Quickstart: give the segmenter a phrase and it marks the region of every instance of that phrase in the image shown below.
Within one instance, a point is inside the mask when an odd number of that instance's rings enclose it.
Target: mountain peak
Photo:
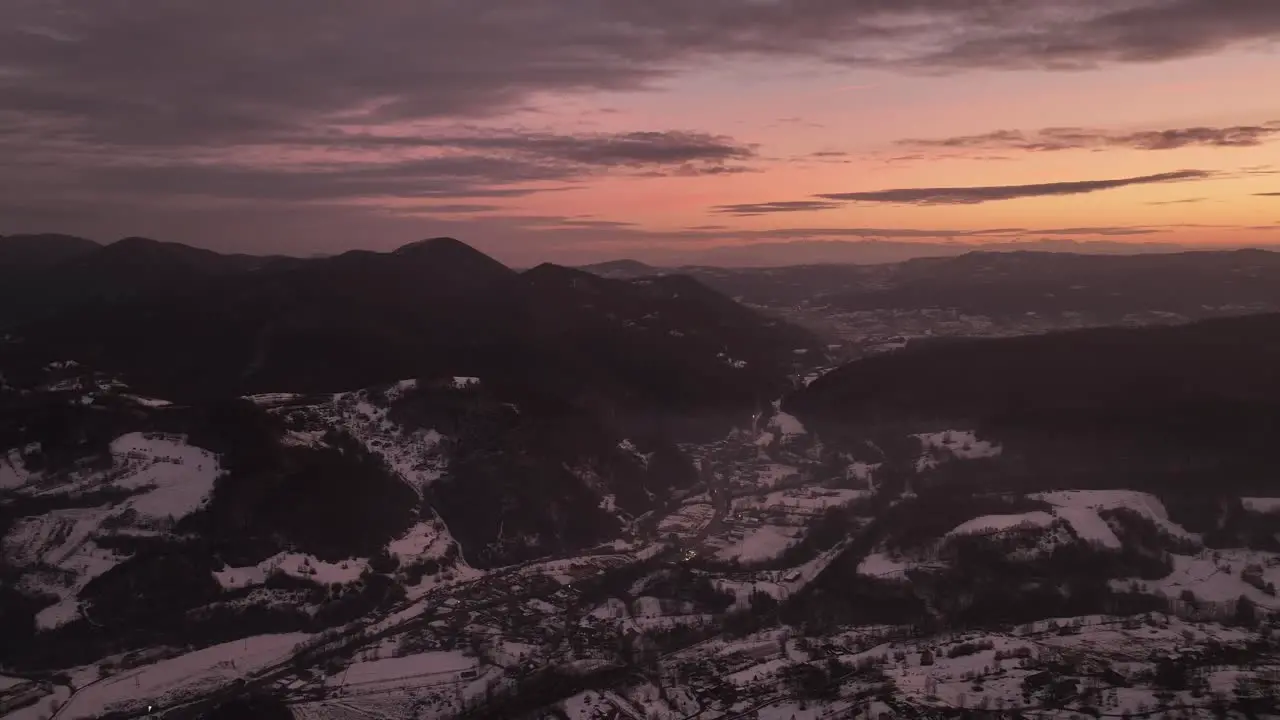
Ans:
[[[470,252],[478,254],[483,254],[456,238],[441,236],[417,241],[406,244],[394,250],[392,254],[403,255],[424,252]]]

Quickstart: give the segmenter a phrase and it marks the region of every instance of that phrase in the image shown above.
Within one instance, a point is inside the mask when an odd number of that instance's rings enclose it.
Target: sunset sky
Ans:
[[[821,240],[959,243],[1059,240],[1269,247],[1280,238],[1280,0],[181,0],[0,0],[0,233],[64,231],[106,241],[133,234],[236,252],[306,254],[393,247],[428,236],[453,235],[512,264],[690,257],[716,246],[758,245],[778,264],[797,257],[780,243]]]

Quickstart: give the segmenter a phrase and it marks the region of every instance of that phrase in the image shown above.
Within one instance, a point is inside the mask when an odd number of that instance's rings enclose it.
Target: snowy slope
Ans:
[[[0,542],[7,563],[23,570],[19,585],[24,591],[55,596],[60,601],[37,614],[37,626],[42,629],[59,626],[80,616],[76,596],[88,582],[128,558],[124,555],[99,546],[93,538],[121,534],[155,534],[167,531],[178,520],[200,509],[208,500],[221,470],[217,454],[188,444],[184,436],[149,433],[131,433],[117,437],[110,445],[113,466],[109,469],[73,472],[66,482],[55,485],[27,485],[18,491],[39,497],[74,496],[87,490],[117,489],[131,493],[125,498],[93,507],[59,509],[17,520]]]

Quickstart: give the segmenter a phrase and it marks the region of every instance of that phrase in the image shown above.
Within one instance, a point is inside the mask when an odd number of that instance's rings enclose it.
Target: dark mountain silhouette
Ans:
[[[1078,313],[1092,324],[1114,324],[1133,312],[1173,312],[1192,319],[1263,310],[1280,310],[1280,253],[1262,250],[1202,251],[1162,254],[1104,255],[1022,250],[1018,251],[977,251],[954,256],[922,258],[884,265],[818,264],[760,268],[732,268],[701,266],[666,268],[631,265],[629,260],[588,266],[583,269],[608,277],[631,278],[680,273],[688,275],[730,297],[752,305],[828,307],[831,311],[954,309],[962,313],[1006,318],[1024,316],[1029,312],[1050,315]]]
[[[1219,309],[1280,309],[1280,253],[1258,250],[1119,256],[1105,256],[1039,252],[977,252],[950,258],[925,258],[901,263],[873,283],[829,295],[824,301],[848,311],[884,308],[953,308],[966,313],[999,316],[1017,315],[1032,312],[1047,314],[1074,312],[1090,315],[1102,321],[1118,321],[1131,312],[1163,311],[1198,317]]]
[[[604,277],[619,278],[633,278],[657,275],[667,271],[666,269],[656,267],[631,259],[621,259],[582,266],[578,269]]]
[[[20,235],[0,236],[0,272],[7,268],[19,268],[25,271],[58,263],[82,255],[90,253],[102,247],[92,240],[69,235],[47,233]]]
[[[858,360],[832,372],[787,399],[784,406],[827,437],[853,437],[873,426],[929,430],[974,428],[1006,443],[1018,483],[1098,483],[1122,473],[1130,484],[1148,482],[1161,487],[1187,483],[1263,493],[1280,467],[1274,448],[1280,427],[1280,313],[1208,320],[1170,327],[1133,329],[1105,328],[1002,339],[926,343],[899,353]]]
[[[268,391],[320,392],[363,387],[410,377],[461,375],[482,377],[513,394],[595,403],[646,423],[679,416],[728,417],[782,393],[795,348],[818,348],[817,341],[806,331],[760,316],[691,279],[678,277],[633,282],[605,279],[580,271],[548,264],[520,274],[455,239],[439,238],[408,245],[388,254],[360,251],[314,260],[250,260],[152,241],[124,240],[62,269],[72,276],[92,266],[99,288],[130,282],[130,294],[95,293],[95,299],[21,328],[25,356],[31,364],[75,357],[107,372],[119,372],[139,390],[177,401]],[[168,281],[140,279],[161,267]]]
[[[266,267],[281,259],[243,255],[225,255],[176,243],[164,242],[138,237],[130,237],[102,246],[97,246],[65,255],[59,261],[27,266],[20,275],[15,274],[0,292],[0,329],[55,316],[69,309],[92,303],[118,301],[144,297],[191,296],[208,291],[210,284],[221,278]]]

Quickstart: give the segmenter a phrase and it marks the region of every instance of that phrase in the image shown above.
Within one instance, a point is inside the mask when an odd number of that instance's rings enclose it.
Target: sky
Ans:
[[[426,237],[452,235],[510,264],[590,262],[625,257],[651,261],[717,256],[777,264],[813,256],[814,248],[920,248],[987,243],[1083,249],[1268,246],[1280,242],[1280,3],[1274,0],[303,0],[0,0],[0,233],[65,232],[105,242],[137,234],[235,253],[313,255],[356,248],[386,250]]]

